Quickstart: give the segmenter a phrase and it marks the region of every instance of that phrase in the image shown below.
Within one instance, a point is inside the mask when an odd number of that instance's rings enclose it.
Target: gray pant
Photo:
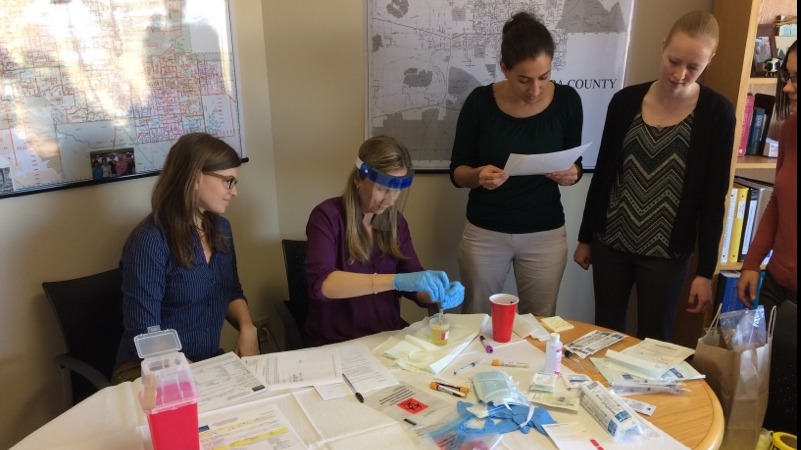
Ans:
[[[501,293],[508,273],[513,264],[519,299],[518,312],[522,314],[530,313],[543,316],[551,316],[555,314],[557,298],[567,259],[566,227],[536,233],[516,234],[501,233],[483,229],[466,222],[459,250],[459,263],[461,280],[465,287],[465,297],[462,313],[490,313],[489,295]]]

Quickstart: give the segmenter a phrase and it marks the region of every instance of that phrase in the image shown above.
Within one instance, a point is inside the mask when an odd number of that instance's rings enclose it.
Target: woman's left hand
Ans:
[[[545,174],[546,177],[552,180],[561,186],[569,186],[575,184],[579,179],[579,170],[577,165],[573,164],[570,168],[562,171],[558,171]]]
[[[686,309],[686,311],[696,313],[704,312],[704,311],[712,306],[712,288],[710,279],[700,276],[696,276],[691,284],[688,302],[691,307]]]
[[[240,327],[239,335],[234,350],[235,354],[241,357],[244,356],[250,356],[259,355],[260,351],[258,341],[258,333],[256,327],[251,322],[249,325]]]

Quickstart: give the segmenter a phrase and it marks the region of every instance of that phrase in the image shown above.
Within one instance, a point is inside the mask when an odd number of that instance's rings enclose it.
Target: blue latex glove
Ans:
[[[446,291],[449,287],[449,282],[447,274],[443,271],[432,271],[428,270],[419,272],[405,273],[396,274],[393,280],[393,286],[396,290],[406,292],[412,292],[423,291],[427,292],[431,300],[436,302],[441,300],[445,297]]]
[[[450,283],[450,284],[441,303],[442,309],[448,309],[453,308],[458,306],[463,303],[464,297],[465,289],[463,285],[458,281],[454,281]]]

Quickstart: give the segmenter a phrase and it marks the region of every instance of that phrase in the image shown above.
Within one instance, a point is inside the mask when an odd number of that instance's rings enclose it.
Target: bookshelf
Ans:
[[[737,151],[741,137],[743,118],[747,93],[760,93],[774,95],[777,81],[776,77],[752,77],[753,57],[759,25],[772,23],[778,14],[796,14],[797,4],[795,0],[714,0],[712,12],[720,24],[720,41],[713,60],[704,72],[702,83],[722,94],[734,104],[736,118],[734,144],[732,151],[729,189],[737,175],[773,182],[777,158],[751,155],[737,157]],[[693,348],[699,338],[712,319],[712,312],[700,316],[685,312],[686,301],[680,301],[677,311],[673,342]],[[717,289],[718,274],[722,270],[740,270],[741,263],[718,263],[713,279],[713,291]],[[774,117],[770,126],[769,136],[776,138],[781,123]],[[689,277],[681,298],[686,299],[689,295],[689,283],[693,277]],[[724,211],[728,211],[728,194]],[[695,270],[693,261],[690,274]],[[717,291],[713,294],[717,299]]]
[[[777,79],[773,77],[752,77],[754,44],[760,25],[771,24],[778,14],[796,14],[797,6],[796,1],[778,0],[715,0],[712,11],[720,25],[720,43],[714,59],[705,72],[704,83],[727,97],[734,104],[736,115],[735,137],[731,163],[730,187],[736,174],[754,178],[772,181],[776,165],[776,159],[762,156],[750,155],[737,157],[737,146],[740,141],[746,94],[755,93],[775,94]],[[716,273],[722,270],[740,270],[741,263],[720,263]],[[781,124],[774,117],[769,134],[775,137]]]

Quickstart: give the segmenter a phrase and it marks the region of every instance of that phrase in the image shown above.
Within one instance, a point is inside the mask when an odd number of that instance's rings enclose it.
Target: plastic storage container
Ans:
[[[134,340],[139,356],[145,359],[141,362],[143,390],[140,395],[140,401],[147,417],[154,450],[178,449],[183,450],[199,450],[198,414],[197,405],[199,396],[194,382],[189,364],[184,354],[180,352],[181,346],[176,330],[160,330],[156,327],[151,327],[146,334],[136,336]]]

